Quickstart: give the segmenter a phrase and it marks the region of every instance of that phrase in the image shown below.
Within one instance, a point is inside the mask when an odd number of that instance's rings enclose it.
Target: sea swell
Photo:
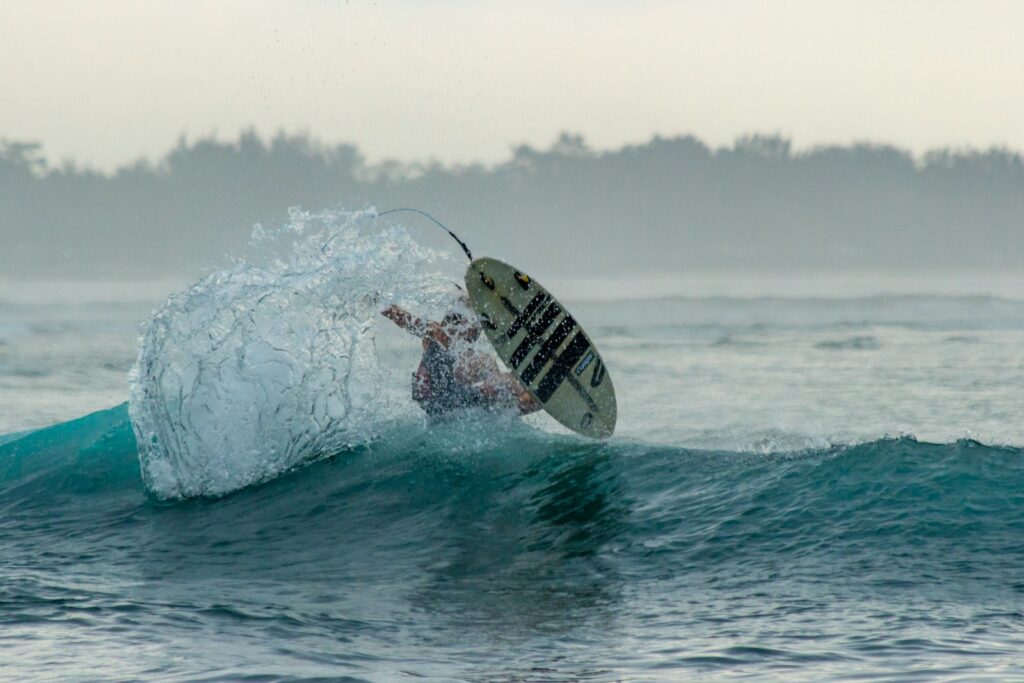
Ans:
[[[962,675],[987,671],[996,662],[1011,676],[1015,633],[1024,617],[1024,450],[965,441],[932,445],[908,437],[796,452],[767,454],[657,446],[620,439],[600,444],[547,433],[511,420],[486,416],[430,427],[417,420],[397,420],[374,439],[221,497],[168,501],[146,493],[125,405],[19,437],[0,446],[0,534],[6,550],[5,624],[13,628],[88,629],[91,638],[120,638],[126,626],[143,642],[169,642],[162,668],[146,669],[146,660],[115,657],[121,676],[242,678],[300,667],[311,676],[389,679],[408,671],[474,680],[672,679],[683,668],[694,672],[778,668],[805,679],[837,678],[853,666],[893,676],[892,656],[910,668],[948,663]],[[244,643],[269,636],[286,645],[261,654]],[[484,655],[496,646],[510,654],[500,664]],[[547,664],[544,678],[529,673],[533,661]],[[459,639],[461,648],[437,647],[436,639]],[[249,652],[245,658],[225,660],[225,649]]]
[[[625,418],[616,437],[599,443],[545,430],[545,417],[469,413],[442,423],[428,423],[408,395],[408,376],[419,346],[376,314],[384,301],[435,316],[455,292],[436,254],[371,212],[294,215],[283,230],[256,235],[249,255],[168,299],[143,326],[129,403],[41,429],[0,435],[0,649],[0,678],[65,680],[96,669],[112,680],[424,679],[482,681],[677,680],[696,676],[807,679],[1020,678],[1024,629],[1024,451],[1017,431],[1020,304],[999,301],[968,319],[978,301],[855,300],[823,327],[814,322],[830,301],[775,302],[779,315],[759,310],[764,301],[716,300],[639,304],[574,306],[617,372]],[[113,376],[131,351],[87,327],[62,332],[70,349],[90,338],[100,351],[88,363]],[[1017,445],[952,438],[974,427]],[[875,438],[906,426],[932,438]]]
[[[920,558],[929,544],[958,547],[987,540],[995,554],[1018,546],[1024,535],[1024,450],[964,440],[947,444],[921,443],[910,436],[787,453],[729,452],[648,445],[620,440],[597,444],[547,433],[505,418],[481,414],[433,428],[418,420],[396,421],[371,443],[346,445],[331,452],[331,463],[306,467],[235,494],[233,506],[273,489],[283,505],[302,509],[311,487],[322,490],[316,497],[336,498],[381,522],[430,511],[456,496],[464,509],[478,509],[505,498],[535,512],[549,522],[580,527],[554,545],[569,554],[597,552],[608,537],[627,541],[646,558],[685,555],[701,563],[763,552],[778,557],[890,544]],[[59,505],[70,495],[84,499],[113,490],[142,492],[144,482],[125,404],[0,443],[0,482],[6,507],[32,500],[34,505]],[[368,490],[391,501],[388,506],[357,502]],[[166,507],[154,496],[148,504]],[[615,517],[615,534],[606,526]],[[545,547],[538,538],[530,547]]]

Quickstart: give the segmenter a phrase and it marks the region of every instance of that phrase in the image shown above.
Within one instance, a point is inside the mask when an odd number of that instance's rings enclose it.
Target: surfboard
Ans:
[[[483,257],[472,261],[466,271],[465,280],[472,307],[478,316],[486,336],[507,368],[543,406],[547,413],[567,428],[586,436],[599,439],[611,436],[615,428],[617,412],[614,388],[605,364],[592,341],[575,319],[550,292],[527,274],[499,260]]]

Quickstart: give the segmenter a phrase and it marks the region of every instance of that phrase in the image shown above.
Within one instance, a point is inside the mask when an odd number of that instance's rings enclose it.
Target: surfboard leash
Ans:
[[[400,212],[410,212],[422,215],[447,232],[459,245],[467,256],[471,263],[473,260],[473,256],[467,244],[441,222],[426,212],[415,208],[404,208],[398,208],[390,209],[377,214],[377,218],[390,214]]]

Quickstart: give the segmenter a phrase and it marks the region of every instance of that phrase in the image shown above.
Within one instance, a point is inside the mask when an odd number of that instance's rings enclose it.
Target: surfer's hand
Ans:
[[[395,304],[392,304],[381,311],[381,315],[391,320],[401,328],[419,337],[423,337],[428,331],[428,327],[426,323],[420,319],[414,317],[409,313]]]
[[[529,392],[524,389],[520,389],[517,402],[519,410],[522,414],[526,414],[536,412],[542,408],[542,404],[533,397]]]
[[[406,329],[409,321],[409,317],[407,313],[397,306],[392,304],[380,311],[381,315],[392,321],[401,328]]]

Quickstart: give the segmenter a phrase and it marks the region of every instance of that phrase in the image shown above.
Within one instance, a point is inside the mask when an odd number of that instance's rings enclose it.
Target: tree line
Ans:
[[[71,163],[51,164],[38,143],[0,142],[0,274],[18,276],[137,276],[195,272],[240,252],[254,223],[272,227],[285,221],[290,206],[308,209],[413,206],[435,214],[484,253],[499,255],[541,271],[580,274],[716,269],[825,269],[1010,268],[1024,266],[1024,158],[1012,149],[937,150],[918,157],[894,146],[866,143],[795,151],[788,139],[774,135],[746,135],[729,146],[713,147],[692,136],[655,137],[645,143],[603,151],[592,149],[580,135],[563,134],[547,149],[519,146],[498,164],[368,163],[354,145],[325,145],[305,135],[279,134],[267,140],[250,131],[229,142],[211,138],[183,139],[157,162],[138,161],[106,174]]]

